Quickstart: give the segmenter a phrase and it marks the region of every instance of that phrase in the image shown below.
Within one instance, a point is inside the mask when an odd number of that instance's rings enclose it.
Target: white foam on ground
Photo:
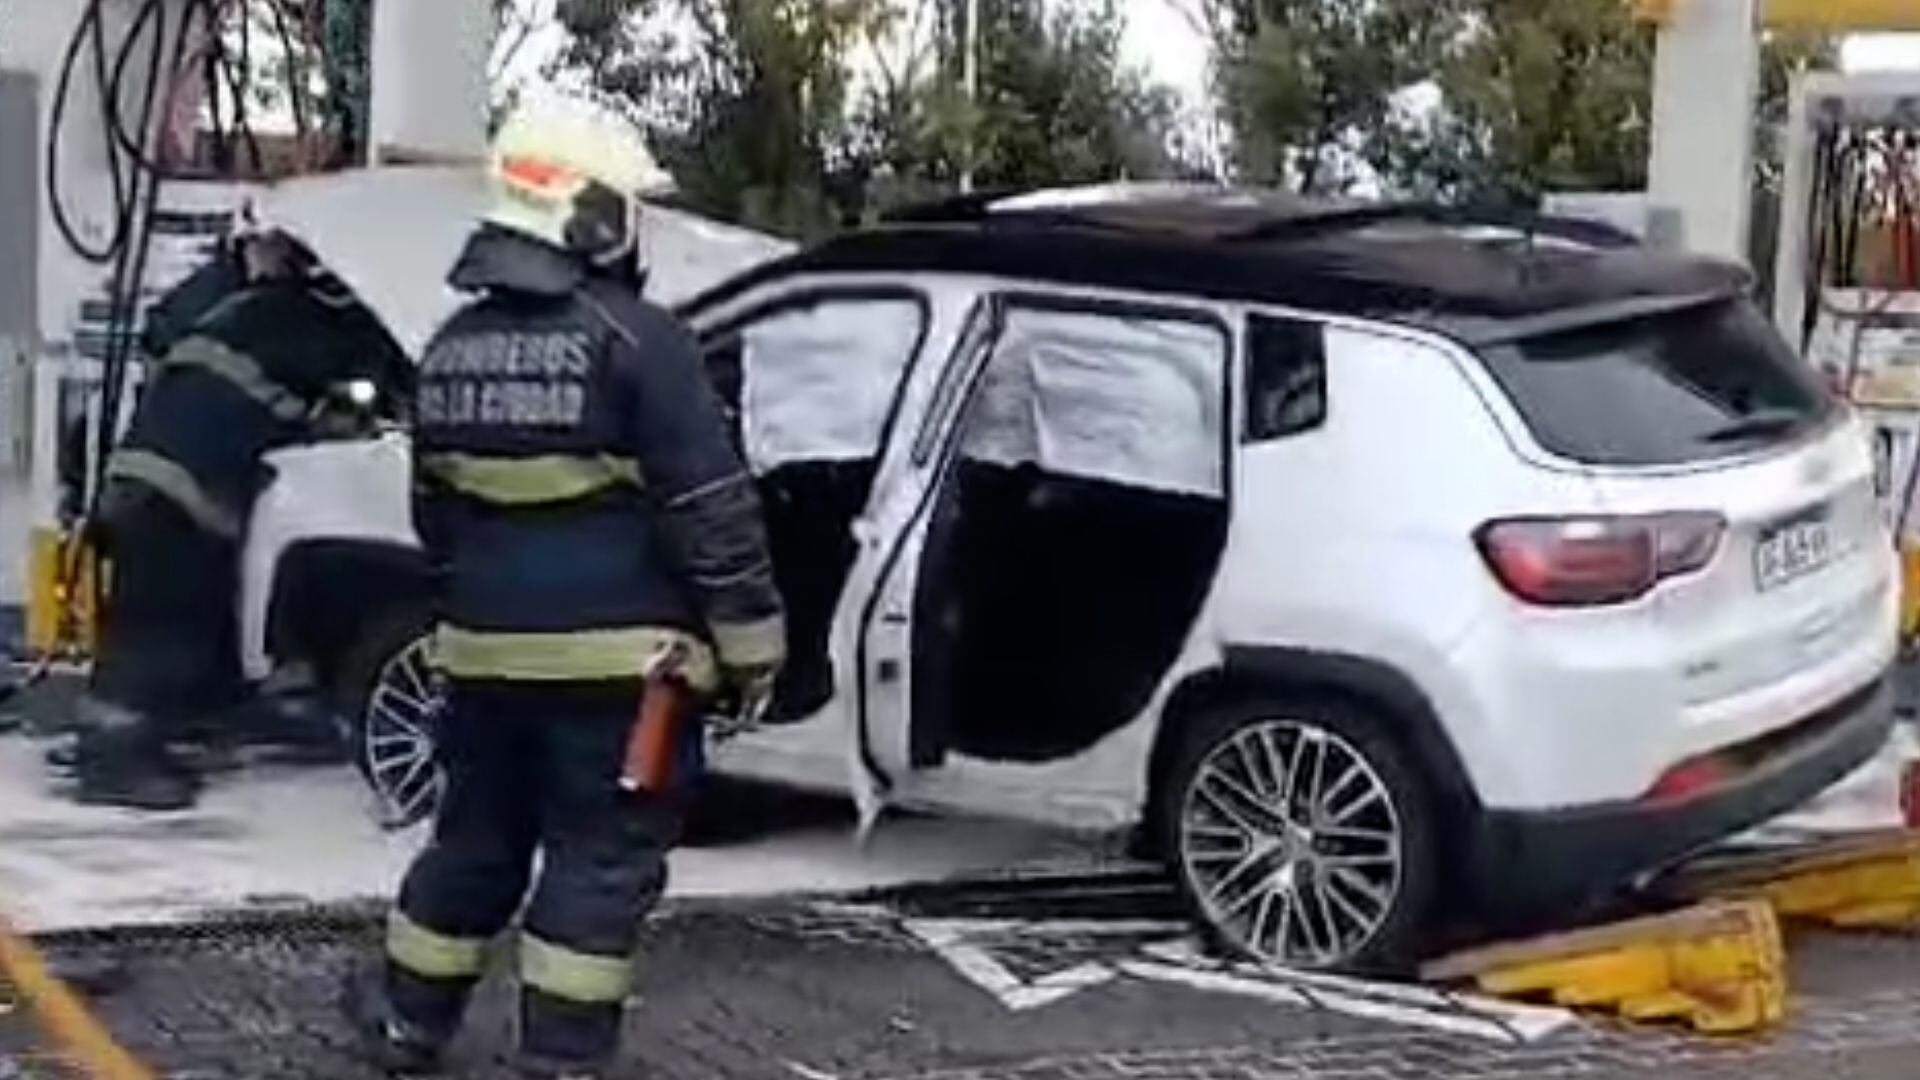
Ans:
[[[0,910],[29,931],[185,921],[212,911],[257,905],[335,903],[388,897],[425,833],[386,834],[372,823],[364,787],[348,769],[258,769],[214,783],[199,809],[184,814],[154,815],[75,806],[51,790],[40,761],[44,744],[13,737],[0,739]],[[1076,842],[1045,830],[992,822],[916,819],[884,826],[865,850],[854,847],[851,829],[827,824],[724,848],[676,852],[670,894],[689,898],[842,891],[931,880],[1065,856]]]
[[[213,911],[256,905],[333,903],[389,897],[425,833],[384,834],[372,821],[365,788],[349,769],[257,769],[217,781],[199,809],[182,815],[153,815],[75,806],[52,791],[41,763],[42,742],[0,737],[0,910],[31,931],[182,921]],[[865,849],[855,847],[849,828],[831,825],[812,826],[721,849],[684,849],[673,856],[672,896],[737,897],[805,892],[835,892],[940,879],[1025,865],[1079,866],[1092,858],[1084,841],[1057,831],[1008,823],[949,819],[912,819],[884,825]],[[1898,781],[1905,764],[1920,758],[1920,736],[1905,726],[1882,756],[1801,810],[1752,834],[1753,840],[1788,840],[1898,825]]]

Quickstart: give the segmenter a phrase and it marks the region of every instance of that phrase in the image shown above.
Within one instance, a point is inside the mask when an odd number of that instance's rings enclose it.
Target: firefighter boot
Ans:
[[[523,989],[521,1012],[521,1046],[515,1063],[520,1074],[530,1080],[604,1080],[612,1074],[608,1071],[617,1050],[624,1009],[621,1004],[607,1003],[584,1004],[561,999],[533,989]]]
[[[153,812],[188,810],[196,804],[200,786],[190,771],[168,749],[150,728],[144,724],[125,728],[92,730],[81,734],[74,748],[74,772],[77,782],[75,800],[84,805],[120,807]]]
[[[392,1076],[430,1075],[437,1072],[447,1037],[441,1033],[428,1031],[402,1018],[388,994],[383,973],[377,969],[362,969],[350,973],[341,988],[341,1007],[360,1042],[363,1053],[370,1064]]]

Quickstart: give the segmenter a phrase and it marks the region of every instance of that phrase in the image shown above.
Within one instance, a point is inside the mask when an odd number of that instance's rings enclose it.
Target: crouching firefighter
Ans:
[[[196,802],[198,778],[173,748],[201,738],[240,701],[235,629],[240,535],[263,475],[263,455],[330,425],[327,397],[336,386],[366,372],[383,375],[407,363],[375,318],[297,242],[279,233],[255,233],[238,242],[239,266],[209,266],[157,313],[148,346],[156,355],[125,437],[108,462],[93,529],[112,567],[95,664],[77,708],[79,734],[70,756],[80,802],[154,810],[182,809]]]
[[[521,989],[519,1065],[528,1076],[603,1076],[616,1055],[642,917],[664,890],[668,849],[677,841],[680,787],[632,789],[624,767],[652,660],[673,654],[693,695],[723,690],[763,700],[785,655],[784,621],[754,487],[736,452],[690,336],[666,313],[640,299],[640,195],[668,183],[635,129],[584,104],[553,102],[521,110],[504,125],[493,152],[494,207],[469,241],[449,280],[476,298],[440,330],[421,364],[415,438],[415,524],[439,570],[437,659],[450,695],[438,742],[448,778],[432,841],[408,871],[388,923],[384,963],[350,980],[345,1005],[381,1066],[399,1072],[430,1069],[457,1028],[489,945],[526,905],[517,950]]]

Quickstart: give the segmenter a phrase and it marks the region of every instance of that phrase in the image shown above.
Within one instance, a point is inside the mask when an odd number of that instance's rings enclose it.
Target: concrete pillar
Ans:
[[[372,54],[372,97],[370,119],[370,145],[375,163],[393,163],[480,159],[487,145],[488,73],[494,30],[490,0],[375,0]]]
[[[1655,67],[1649,193],[1655,234],[1693,252],[1745,262],[1749,257],[1753,139],[1760,75],[1759,0],[1690,0],[1677,6],[1660,32]]]
[[[1804,346],[1808,260],[1811,256],[1809,231],[1816,180],[1816,146],[1813,127],[1812,105],[1817,84],[1814,78],[1804,75],[1795,79],[1783,147],[1783,176],[1780,205],[1780,233],[1775,255],[1774,280],[1774,313],[1777,329],[1797,351]]]
[[[25,326],[13,326],[0,343],[0,424],[7,425],[5,461],[0,463],[0,644],[17,628],[7,613],[24,601],[29,528],[52,519],[53,490],[49,388],[37,374],[46,371],[51,356],[66,353],[65,328],[70,324],[79,296],[99,274],[71,253],[55,231],[42,190],[46,134],[60,64],[87,0],[38,0],[31,4],[11,5],[0,17],[0,64],[13,88],[31,87],[27,123],[15,115],[0,131],[0,156],[12,164],[10,183],[27,182],[33,241],[19,246],[30,251],[25,265],[11,265],[0,272],[31,276],[32,311]],[[103,144],[98,122],[99,100],[90,70],[78,81],[69,102],[69,123],[56,150],[61,156],[66,207],[77,228],[92,244],[105,239],[110,213]],[[125,24],[126,8],[116,4],[110,12],[115,37]],[[24,197],[9,191],[10,200]]]

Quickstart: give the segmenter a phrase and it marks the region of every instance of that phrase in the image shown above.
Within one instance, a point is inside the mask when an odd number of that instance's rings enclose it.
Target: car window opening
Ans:
[[[771,709],[777,716],[796,718],[811,714],[829,701],[835,690],[828,644],[834,612],[858,550],[851,528],[868,501],[894,392],[925,329],[922,308],[914,300],[827,300],[780,311],[727,338],[709,343],[706,356],[710,375],[732,421],[742,454],[755,474],[774,565],[774,579],[786,603],[788,661],[776,685]]]
[[[915,601],[913,707],[915,763],[933,765],[948,751],[995,761],[1039,762],[1081,753],[1140,713],[1178,656],[1213,581],[1227,533],[1222,434],[1226,348],[1219,329],[1196,323],[1013,309],[958,435],[958,457],[935,503]]]

